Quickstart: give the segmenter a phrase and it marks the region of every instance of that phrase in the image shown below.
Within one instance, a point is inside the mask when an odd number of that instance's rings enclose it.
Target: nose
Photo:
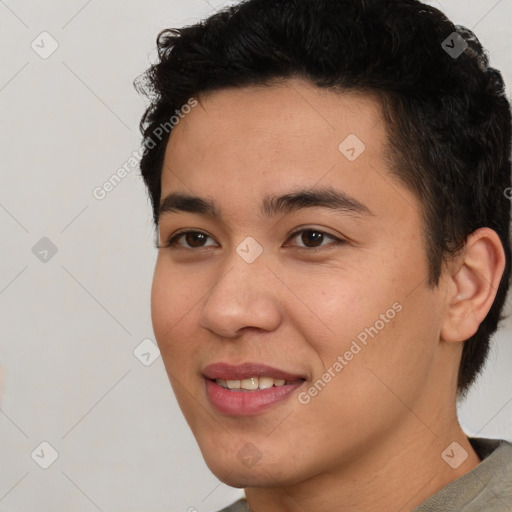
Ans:
[[[206,297],[202,307],[200,320],[201,326],[220,336],[228,338],[234,338],[240,335],[243,329],[248,328],[259,329],[265,331],[272,331],[278,328],[282,320],[282,313],[278,297],[278,285],[272,273],[261,260],[248,264],[235,253],[225,272]]]

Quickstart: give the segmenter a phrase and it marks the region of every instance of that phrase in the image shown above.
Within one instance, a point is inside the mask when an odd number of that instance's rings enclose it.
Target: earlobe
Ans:
[[[494,301],[505,266],[505,255],[501,241],[497,233],[489,228],[480,228],[469,236],[464,249],[461,254],[450,266],[450,288],[445,319],[441,332],[441,340],[449,342],[460,342],[468,339],[475,334],[480,324],[484,320]]]

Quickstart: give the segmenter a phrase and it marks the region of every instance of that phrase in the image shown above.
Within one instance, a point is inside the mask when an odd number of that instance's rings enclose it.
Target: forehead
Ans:
[[[340,145],[348,139],[359,153],[364,146],[363,161],[370,157],[382,160],[382,151],[386,141],[386,135],[378,101],[374,97],[352,92],[340,93],[318,88],[302,80],[295,79],[276,85],[225,89],[198,96],[199,103],[173,129],[168,143],[164,167],[183,170],[192,179],[193,170],[206,169],[211,173],[223,172],[234,167],[247,174],[262,176],[278,168],[282,177],[326,171],[334,165],[355,169],[358,165],[346,159],[347,155],[340,151]],[[162,185],[165,189],[166,178],[173,179],[172,173],[164,173]]]

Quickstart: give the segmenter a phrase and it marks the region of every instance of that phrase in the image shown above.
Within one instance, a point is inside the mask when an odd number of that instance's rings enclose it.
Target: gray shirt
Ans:
[[[474,469],[448,484],[417,507],[412,512],[512,512],[512,444],[505,441],[479,438],[469,438],[470,442],[481,461]],[[250,512],[247,501],[243,498],[219,512]]]

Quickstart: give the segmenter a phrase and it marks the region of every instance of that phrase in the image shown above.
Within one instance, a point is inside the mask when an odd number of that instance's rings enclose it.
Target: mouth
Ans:
[[[210,402],[219,412],[229,415],[250,415],[259,414],[270,407],[281,403],[306,382],[306,376],[292,373],[265,365],[254,363],[246,363],[239,365],[232,365],[225,363],[217,363],[207,366],[203,371],[203,376],[206,381],[206,391]]]

